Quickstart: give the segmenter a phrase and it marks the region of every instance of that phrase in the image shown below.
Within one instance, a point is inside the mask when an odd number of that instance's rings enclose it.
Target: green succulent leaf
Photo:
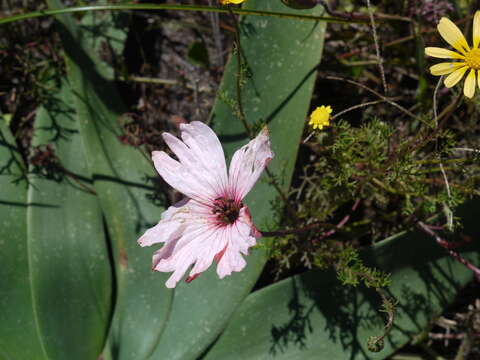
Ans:
[[[73,96],[68,84],[64,84],[60,93],[52,97],[38,110],[35,122],[32,146],[45,154],[32,161],[29,178],[27,221],[28,235],[28,255],[30,270],[30,279],[34,314],[45,353],[49,359],[97,359],[103,348],[111,316],[112,300],[112,272],[102,219],[101,210],[94,192],[90,187],[92,181],[86,164],[84,147],[78,131],[78,125],[71,107]]]
[[[93,13],[88,16],[96,16],[96,20],[84,19],[82,26],[78,26],[69,15],[58,16],[59,29],[67,56],[68,75],[74,94],[74,105],[82,139],[85,146],[88,167],[93,176],[93,186],[96,190],[107,225],[109,237],[112,243],[116,274],[116,306],[106,354],[116,359],[145,359],[150,355],[158,341],[168,315],[173,292],[165,288],[165,274],[154,274],[151,270],[152,251],[139,248],[136,241],[146,228],[153,226],[159,219],[163,208],[154,203],[155,188],[152,179],[157,178],[149,160],[141,151],[121,143],[119,139],[121,132],[119,120],[125,109],[111,78],[112,73],[104,65],[100,65],[98,45],[111,41],[124,41],[123,22],[111,13]],[[56,0],[48,0],[50,9],[62,8],[60,3]],[[91,26],[91,24],[101,24],[101,26]]]
[[[450,304],[460,289],[472,279],[472,272],[454,259],[428,235],[415,231],[394,236],[366,249],[362,254],[366,264],[391,273],[391,285],[387,291],[398,301],[393,329],[385,339],[383,351],[375,352],[368,351],[369,339],[382,334],[385,323],[385,313],[380,311],[381,301],[373,289],[361,286],[353,287],[342,285],[333,271],[313,270],[287,279],[252,293],[234,314],[225,331],[206,356],[205,360],[264,359],[317,359],[319,355],[328,359],[384,359],[424,330],[432,319]],[[474,241],[461,254],[477,265],[480,260],[478,239],[480,235],[475,214],[479,211],[480,203],[478,199],[463,207],[459,214],[463,217],[464,231]]]
[[[27,227],[27,187],[26,171],[15,141],[5,120],[0,117],[0,251],[0,261],[2,265],[2,279],[0,283],[0,323],[0,357],[7,360],[47,359],[38,330],[38,321],[32,304],[32,291],[30,275],[32,271],[28,258]],[[42,206],[46,204],[30,204],[30,206]]]
[[[252,127],[260,129],[264,123],[268,125],[275,157],[269,165],[270,170],[283,190],[288,189],[308,109],[316,73],[316,67],[320,61],[325,28],[324,24],[300,22],[288,19],[247,17],[241,19],[241,43],[246,62],[242,95],[246,117]],[[241,272],[221,280],[216,275],[214,266],[189,284],[178,284],[171,315],[161,340],[152,359],[195,359],[212,343],[226,324],[232,313],[250,291],[262,270],[265,262],[265,253],[255,248],[247,258],[247,267]],[[237,57],[233,56],[227,67],[212,116],[212,123],[223,144],[227,157],[231,157],[236,150],[248,142],[248,135],[235,113]],[[278,220],[272,217],[272,203],[280,196],[265,175],[245,200],[251,210],[254,222],[263,230]],[[278,0],[249,0],[243,8],[270,11],[292,11]],[[321,15],[321,8],[311,11],[297,12],[302,14]],[[282,80],[279,87],[279,75]],[[302,53],[302,59],[297,58]]]

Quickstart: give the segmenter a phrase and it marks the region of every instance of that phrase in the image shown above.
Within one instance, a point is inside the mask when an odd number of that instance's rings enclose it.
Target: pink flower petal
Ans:
[[[164,152],[153,152],[152,156],[156,169],[165,181],[170,185],[187,196],[198,201],[207,202],[224,194],[226,188],[228,184],[226,167],[223,150],[217,137],[213,131],[206,125],[200,122],[193,122],[190,124],[183,124],[180,126],[183,142],[175,137],[167,133],[162,134],[165,141],[172,151],[177,157],[179,161],[174,160]]]
[[[162,259],[165,259],[171,257],[180,237],[179,237],[172,239],[168,242],[160,249],[154,252],[152,260],[152,270],[155,270],[157,266]]]
[[[222,146],[218,138],[211,128],[201,122],[195,121],[189,124],[183,124],[180,126],[182,139],[196,156],[197,160],[201,162],[203,168],[207,169],[213,179],[222,180],[221,185],[225,187],[228,184],[227,179],[227,172],[225,158]]]
[[[156,169],[162,178],[171,186],[188,197],[197,201],[205,203],[210,202],[210,198],[215,193],[204,183],[199,182],[192,174],[191,170],[187,168],[179,162],[173,159],[164,152],[162,151],[154,151],[152,154],[152,158]]]
[[[246,227],[244,231],[249,231],[249,236],[251,237],[258,238],[262,237],[262,234],[258,231],[253,222],[252,219],[248,206],[244,206],[240,211],[239,216],[236,223],[238,227],[239,222],[240,223],[245,225]],[[254,243],[252,246],[255,245]]]
[[[217,268],[217,273],[220,279],[222,279],[226,276],[231,274],[233,271],[238,272],[242,270],[246,266],[246,262],[241,254],[237,243],[231,242],[227,247],[222,257],[218,263]]]
[[[257,135],[257,137],[235,152],[230,165],[229,176],[230,191],[240,200],[244,198],[254,185],[259,178],[261,174],[274,155],[271,149],[268,131],[266,127]]]
[[[226,236],[224,228],[217,228],[207,225],[203,225],[184,233],[180,239],[176,240],[173,249],[168,249],[161,255],[168,255],[168,257],[163,257],[158,260],[154,270],[167,272],[172,271],[174,272],[166,283],[166,287],[175,287],[180,280],[191,265],[195,264],[192,269],[190,275],[194,276],[206,270],[211,264],[216,253],[225,247]],[[169,244],[164,245],[166,248]]]
[[[241,254],[248,255],[249,253],[249,248],[257,244],[254,234],[258,233],[251,222],[251,217],[250,219],[248,208],[243,207],[240,215],[236,222],[228,228],[229,232],[228,237],[228,242],[226,247],[220,255],[220,259],[217,259],[218,263],[217,268],[217,273],[221,279],[222,278],[234,272],[239,272],[245,267],[246,263]]]
[[[191,277],[208,269],[214,260],[215,256],[220,252],[227,246],[229,238],[229,231],[224,227],[222,228],[217,228],[215,232],[208,238],[204,240],[197,252],[196,262],[190,273]]]
[[[239,216],[237,220],[233,225],[235,229],[231,232],[231,240],[237,243],[240,252],[248,256],[248,248],[256,245],[256,237],[259,237],[259,233],[260,234],[253,224],[248,207],[244,206],[241,210]]]
[[[161,219],[158,224],[146,231],[143,236],[138,239],[139,245],[143,247],[162,242],[167,242],[173,239],[180,237],[188,224],[199,223],[205,223],[208,216],[210,216],[210,208],[205,206],[202,204],[187,198],[185,198],[171,206],[162,214]]]

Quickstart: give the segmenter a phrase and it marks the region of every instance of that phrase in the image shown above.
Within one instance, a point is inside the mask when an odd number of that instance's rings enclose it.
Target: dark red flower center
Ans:
[[[228,225],[228,224],[232,224],[238,219],[240,210],[243,206],[243,202],[236,202],[235,200],[222,197],[218,197],[220,198],[215,199],[214,204],[212,209],[212,213],[216,215],[217,219],[220,223]]]

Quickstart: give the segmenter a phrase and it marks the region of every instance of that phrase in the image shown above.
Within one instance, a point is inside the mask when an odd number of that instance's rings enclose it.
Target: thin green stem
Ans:
[[[459,163],[472,162],[473,160],[474,159],[464,158],[457,158],[453,159],[449,159],[445,160],[440,159],[422,160],[418,160],[414,161],[415,164],[424,165],[431,165],[443,163],[446,164],[454,164]]]
[[[252,130],[248,123],[243,109],[242,92],[242,85],[241,85],[243,73],[242,72],[242,65],[245,57],[244,57],[240,39],[240,30],[234,12],[231,8],[227,8],[234,24],[235,30],[235,40],[237,60],[236,87],[236,98],[238,110],[238,116],[244,127],[248,137],[251,139],[255,136],[252,132]],[[288,196],[277,182],[275,177],[267,167],[265,171],[270,180],[270,182],[274,187],[284,202],[287,211],[292,218],[296,218],[296,212],[288,200]]]
[[[49,16],[70,13],[94,11],[129,11],[162,10],[197,11],[207,12],[226,13],[232,12],[240,15],[269,16],[308,21],[324,21],[332,23],[365,23],[365,21],[353,20],[347,20],[339,18],[307,15],[301,15],[289,13],[254,10],[249,10],[237,8],[213,7],[197,5],[196,6],[188,5],[164,4],[112,4],[108,5],[97,5],[70,7],[69,8],[50,10],[42,10],[5,17],[0,19],[0,25],[12,22],[29,19],[37,17]]]
[[[441,164],[439,164],[443,166],[441,166],[434,168],[432,168],[425,170],[418,171],[417,174],[427,174],[431,173],[440,172],[442,173],[442,178],[444,178],[443,172],[448,171],[460,170],[458,168],[454,167],[445,167]]]
[[[252,139],[254,136],[248,123],[246,120],[246,117],[243,108],[242,96],[241,95],[242,87],[241,83],[243,74],[242,73],[242,63],[243,65],[242,50],[240,40],[240,32],[237,20],[232,10],[228,8],[229,12],[235,27],[235,41],[237,60],[236,88],[236,92],[238,112],[239,117],[250,139]]]

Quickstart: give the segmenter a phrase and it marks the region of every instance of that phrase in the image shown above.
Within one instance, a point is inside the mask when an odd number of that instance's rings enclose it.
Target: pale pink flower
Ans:
[[[153,254],[153,270],[173,273],[167,281],[166,286],[173,289],[191,265],[193,266],[186,281],[190,282],[211,265],[214,259],[217,263],[217,273],[220,278],[242,270],[246,264],[242,254],[248,255],[248,249],[256,244],[256,238],[261,236],[253,224],[248,207],[242,201],[246,194],[250,191],[273,156],[270,146],[268,131],[265,127],[257,137],[234,153],[228,175],[224,154],[220,141],[212,130],[206,125],[200,122],[193,122],[189,124],[180,124],[182,141],[168,133],[163,133],[164,140],[178,159],[177,161],[162,151],[153,151],[152,157],[156,170],[167,183],[187,197],[167,209],[162,215],[158,224],[145,232],[138,242],[142,247],[164,242],[164,246]]]

